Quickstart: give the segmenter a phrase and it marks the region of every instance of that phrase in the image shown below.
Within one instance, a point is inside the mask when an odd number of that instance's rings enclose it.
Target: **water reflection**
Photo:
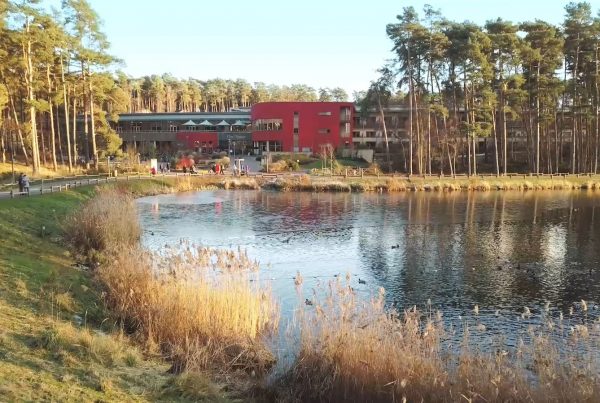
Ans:
[[[366,295],[383,286],[389,303],[395,302],[401,307],[424,304],[430,298],[433,305],[450,314],[459,315],[469,311],[477,303],[483,315],[497,312],[514,318],[527,306],[539,311],[548,300],[553,309],[566,311],[576,300],[597,300],[600,294],[599,241],[598,227],[600,216],[595,210],[600,204],[599,192],[517,192],[354,194],[281,193],[261,191],[215,191],[143,198],[138,202],[144,233],[143,243],[152,248],[184,238],[209,246],[246,248],[251,257],[259,260],[263,267],[263,280],[271,282],[274,292],[281,298],[283,311],[290,313],[297,301],[292,279],[298,269],[305,280],[304,291],[307,296],[318,282],[333,278],[336,274],[350,272],[357,291]],[[358,284],[358,277],[366,279],[366,284]]]

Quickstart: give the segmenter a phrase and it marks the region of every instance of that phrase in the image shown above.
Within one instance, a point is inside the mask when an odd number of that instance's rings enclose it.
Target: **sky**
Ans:
[[[364,90],[377,76],[376,70],[392,57],[391,43],[385,32],[386,24],[394,22],[404,7],[411,6],[420,12],[427,3],[440,10],[446,18],[457,21],[469,20],[481,24],[498,17],[517,22],[527,20],[540,19],[557,24],[561,23],[567,1],[555,0],[374,0],[368,1],[342,0],[228,0],[224,1],[206,0],[88,0],[103,21],[103,29],[111,44],[111,53],[124,61],[121,70],[133,77],[167,73],[179,78],[193,77],[202,80],[214,78],[233,79],[242,78],[252,83],[260,81],[279,85],[306,84],[315,87],[343,87],[352,99],[353,91]],[[595,14],[600,8],[600,0],[591,0]]]

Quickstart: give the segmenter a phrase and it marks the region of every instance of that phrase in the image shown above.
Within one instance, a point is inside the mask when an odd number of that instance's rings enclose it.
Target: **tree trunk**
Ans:
[[[76,117],[77,113],[76,104],[76,98],[75,83],[73,86],[73,95],[72,120],[72,124],[73,146],[72,144],[73,150],[73,160],[75,167],[79,158],[79,153],[77,145],[77,132]]]
[[[4,122],[4,118],[2,121],[2,129],[0,137],[0,143],[1,157],[2,163],[6,163],[6,147],[7,141],[5,141],[6,132],[6,128]]]
[[[467,67],[463,66],[463,86],[464,106],[466,121],[467,128],[465,137],[467,145],[468,151],[468,175],[470,176],[472,173],[471,156],[470,125],[470,117],[468,101],[467,90],[467,85],[466,68]]]
[[[59,120],[59,109],[57,105],[56,107],[56,132],[57,136],[58,148],[60,156],[60,162],[62,167],[66,166],[65,165],[64,155],[63,150],[62,141],[61,126]]]
[[[71,146],[71,139],[69,123],[69,106],[67,96],[67,92],[64,71],[64,66],[62,53],[61,52],[60,61],[61,73],[61,77],[63,92],[64,113],[65,123],[65,128],[67,145],[67,149],[68,161],[69,172],[72,172],[73,166],[73,158]],[[61,161],[64,165],[62,149],[61,150]],[[59,142],[59,147],[62,147],[60,140]]]
[[[541,61],[538,61],[536,87],[537,87],[536,100],[536,165],[535,163],[536,169],[536,174],[540,174],[540,150],[541,152],[540,145],[540,85],[539,87],[540,69]]]
[[[46,155],[47,154],[45,144],[45,142],[44,129],[40,130],[41,147],[42,151],[41,156],[43,163],[44,166],[47,166],[47,162]]]
[[[412,81],[410,65],[410,59],[409,62],[409,175],[413,175],[413,104],[412,91],[413,93]],[[409,50],[409,60],[410,58],[410,48]]]
[[[23,56],[26,68],[25,75],[25,79],[27,94],[27,98],[29,102],[29,109],[30,127],[33,169],[33,174],[39,173],[40,169],[40,159],[39,152],[37,126],[34,89],[33,87],[34,83],[33,64],[31,58],[32,46],[31,41],[29,38],[23,46]],[[29,34],[30,21],[27,17],[25,31]]]
[[[415,121],[415,125],[417,136],[417,144],[418,156],[417,154],[418,162],[418,173],[421,174],[423,173],[423,166],[422,139],[420,127],[419,108],[418,100],[416,90],[415,92],[413,87],[414,104],[416,117]]]
[[[56,171],[57,169],[56,148],[54,124],[53,107],[51,94],[51,90],[50,69],[49,65],[47,65],[46,74],[47,72],[48,91],[49,113],[51,133],[51,149],[53,170]]]
[[[495,165],[496,175],[499,176],[500,174],[499,164],[499,160],[497,132],[496,117],[496,112],[492,113],[492,128],[494,136],[494,147],[495,161]]]
[[[571,153],[572,157],[571,166],[571,173],[576,173],[576,136],[577,124],[575,115],[576,115],[577,85],[577,76],[579,56],[579,33],[578,35],[578,45],[576,49],[575,65],[572,78],[574,87],[573,94],[573,103],[571,112],[572,118],[572,136]]]
[[[89,85],[89,92],[90,114],[90,125],[91,125],[90,129],[92,149],[92,152],[94,156],[94,164],[96,171],[98,168],[98,154],[95,133],[95,127],[94,104],[94,99],[93,92],[92,79],[91,74],[89,70],[89,63],[88,65],[88,71],[89,79],[88,83]]]
[[[595,83],[595,137],[594,152],[593,173],[597,175],[598,163],[599,144],[600,136],[599,122],[600,114],[599,107],[600,99],[599,76],[599,53],[599,48],[597,44],[595,55],[595,75],[594,79]]]

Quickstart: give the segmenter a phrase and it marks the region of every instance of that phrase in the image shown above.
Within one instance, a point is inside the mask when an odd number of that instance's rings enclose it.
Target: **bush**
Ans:
[[[277,161],[270,164],[269,165],[269,171],[272,172],[281,172],[298,171],[300,168],[299,164],[295,161],[287,159],[281,159]]]
[[[141,230],[137,218],[137,211],[133,198],[127,194],[112,188],[98,188],[96,196],[84,204],[82,208],[68,218],[65,224],[65,238],[74,248],[78,252],[85,256],[89,263],[98,263],[102,252],[117,247],[125,247],[137,244],[141,234]]]
[[[262,336],[276,329],[278,325],[278,309],[269,290],[261,288],[254,280],[254,272],[259,268],[256,263],[249,260],[245,253],[187,246],[184,250],[167,250],[156,253],[145,252],[135,247],[122,249],[109,264],[102,266],[98,272],[98,277],[106,288],[106,303],[129,330],[133,331],[148,344],[159,346],[163,354],[173,362],[173,371],[213,369],[219,371],[238,369],[264,373],[274,364],[274,357],[262,342]]]

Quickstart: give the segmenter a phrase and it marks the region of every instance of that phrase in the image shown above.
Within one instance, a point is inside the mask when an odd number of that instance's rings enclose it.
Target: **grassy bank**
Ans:
[[[588,189],[600,189],[600,176],[574,176],[549,178],[551,177],[531,177],[527,176],[511,177],[490,177],[485,179],[461,178],[430,178],[414,177],[409,179],[389,177],[366,177],[362,178],[350,177],[319,177],[304,175],[281,177],[274,180],[258,182],[262,188],[283,191],[309,191],[322,192],[326,191],[349,192],[394,192],[417,191],[434,191],[438,192],[459,191],[524,190],[565,190]]]
[[[63,241],[63,224],[71,213],[95,195],[94,188],[82,188],[77,190],[39,197],[0,201],[0,357],[0,400],[13,401],[67,400],[78,401],[212,401],[224,400],[223,391],[202,374],[173,375],[168,373],[169,363],[153,355],[124,335],[105,309],[98,284],[90,270],[78,263]]]

